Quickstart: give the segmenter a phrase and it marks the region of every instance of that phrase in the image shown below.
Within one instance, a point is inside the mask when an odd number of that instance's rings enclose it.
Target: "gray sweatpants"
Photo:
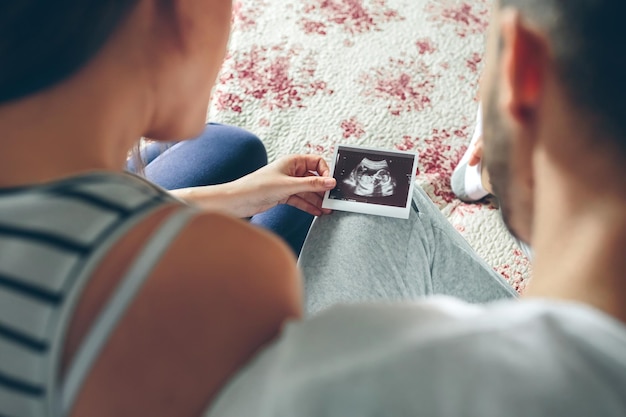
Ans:
[[[430,295],[450,295],[475,304],[517,296],[510,285],[481,259],[457,231],[450,224],[420,187],[416,185],[413,197],[411,214],[408,220],[341,212],[336,212],[316,219],[303,248],[299,263],[305,277],[305,292],[307,313],[312,314],[338,303],[380,300],[413,300]]]

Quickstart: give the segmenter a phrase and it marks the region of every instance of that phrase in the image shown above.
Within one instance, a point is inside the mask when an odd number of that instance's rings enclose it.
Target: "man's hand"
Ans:
[[[469,160],[468,163],[469,166],[475,166],[479,164],[482,159],[483,153],[483,141],[482,136],[481,136],[474,145],[473,149],[471,151],[471,155]]]
[[[482,135],[474,145],[473,149],[471,151],[470,157],[468,163],[469,166],[474,166],[478,165],[481,161],[483,156],[483,140]],[[482,186],[489,194],[493,194],[491,183],[487,169],[483,165],[481,172],[481,180]]]

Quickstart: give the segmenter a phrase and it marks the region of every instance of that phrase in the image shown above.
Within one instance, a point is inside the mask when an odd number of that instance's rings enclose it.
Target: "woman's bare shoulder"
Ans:
[[[110,340],[89,377],[73,415],[116,415],[195,416],[210,402],[221,388],[259,349],[277,336],[286,320],[297,318],[301,315],[301,285],[294,257],[287,246],[275,237],[242,221],[220,214],[201,213],[191,220],[159,262]]]
[[[195,217],[171,247],[171,260],[189,273],[194,274],[219,276],[220,274],[235,275],[244,280],[255,279],[259,274],[270,275],[269,279],[276,280],[283,278],[291,281],[298,275],[295,256],[289,248],[280,238],[265,230],[249,224],[248,222],[218,213],[203,213]]]

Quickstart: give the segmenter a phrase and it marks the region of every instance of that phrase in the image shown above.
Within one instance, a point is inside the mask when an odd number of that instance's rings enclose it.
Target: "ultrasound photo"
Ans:
[[[394,151],[386,151],[344,146],[339,146],[336,152],[333,175],[337,182],[336,188],[327,193],[325,200],[325,206],[329,208],[372,214],[389,215],[393,217],[404,217],[405,211],[408,218],[408,210],[413,177],[416,169],[417,156],[413,153]]]
[[[353,169],[348,178],[344,180],[344,183],[350,191],[359,196],[366,197],[388,197],[394,195],[397,183],[395,179],[391,174],[389,170],[389,164],[387,160],[373,161],[367,158],[363,158],[359,164]]]

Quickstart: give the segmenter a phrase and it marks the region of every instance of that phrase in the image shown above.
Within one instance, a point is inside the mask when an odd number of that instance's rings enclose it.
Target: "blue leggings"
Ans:
[[[145,168],[145,178],[168,190],[198,186],[214,185],[232,181],[259,169],[267,164],[267,156],[265,148],[259,138],[240,128],[210,123],[199,138],[167,145],[154,143],[147,146],[141,155]],[[249,222],[274,232],[285,240],[298,256],[313,219],[311,215],[288,205],[280,205],[265,212],[253,216]],[[132,159],[128,164],[128,171],[138,172]]]

